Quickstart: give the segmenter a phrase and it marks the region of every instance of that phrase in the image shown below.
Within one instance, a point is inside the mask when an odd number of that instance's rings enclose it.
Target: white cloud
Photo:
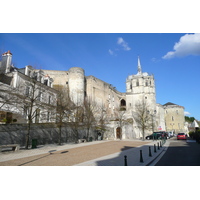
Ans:
[[[152,62],[156,63],[160,61],[159,59],[153,57],[151,60]]]
[[[132,49],[129,47],[127,41],[126,43],[122,37],[120,37],[119,39],[118,37],[117,44],[122,46],[125,51],[128,51]]]
[[[109,54],[112,55],[115,53],[113,51],[109,49]]]
[[[191,115],[189,112],[185,111],[184,113],[185,117],[187,115]]]
[[[181,57],[191,55],[200,55],[200,33],[195,33],[197,34],[186,34],[180,38],[179,42],[175,44],[173,48],[175,50],[168,52],[165,56],[161,57],[164,59],[168,59],[176,57]]]

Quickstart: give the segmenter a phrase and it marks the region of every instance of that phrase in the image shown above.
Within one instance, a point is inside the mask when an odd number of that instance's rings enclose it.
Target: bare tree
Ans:
[[[93,127],[95,127],[97,120],[98,115],[100,111],[100,109],[96,102],[91,101],[89,98],[86,98],[83,105],[84,111],[84,121],[83,119],[84,126],[86,129],[86,137],[87,141],[89,141],[90,133],[90,129]]]
[[[56,88],[58,90],[57,103],[55,111],[56,113],[56,123],[59,129],[58,140],[58,144],[61,145],[61,139],[62,127],[64,123],[68,122],[70,117],[71,111],[72,102],[70,100],[68,93],[65,89],[60,86]]]
[[[19,94],[18,89],[15,88],[9,85],[8,83],[0,82],[0,111],[2,111],[6,113],[18,113],[20,112],[17,107],[17,103],[19,98]],[[13,121],[11,121],[7,119],[4,120],[9,123]],[[2,76],[3,75],[0,75],[0,79]],[[1,78],[0,81],[3,81]],[[11,118],[12,120],[12,117]]]
[[[106,130],[107,129],[106,124],[108,124],[109,120],[105,109],[103,106],[104,105],[102,105],[99,112],[98,117],[96,119],[96,130],[99,131],[97,132],[101,134],[102,138],[104,137],[104,133]]]
[[[142,133],[142,138],[144,141],[145,134],[145,130],[146,130],[150,129],[152,125],[151,120],[151,116],[149,114],[149,110],[150,108],[148,104],[145,100],[141,100],[143,101],[138,101],[135,106],[135,112],[133,112],[133,117],[135,121],[136,122],[138,127],[141,129]]]
[[[68,124],[72,131],[73,135],[75,139],[76,144],[77,143],[79,138],[79,132],[80,128],[83,128],[83,121],[84,111],[82,106],[79,106],[73,105],[71,108],[70,122]]]
[[[47,100],[47,97],[45,97],[46,92],[45,91],[44,84],[39,82],[34,79],[30,79],[29,81],[22,85],[22,83],[18,85],[19,95],[18,103],[18,107],[20,107],[24,114],[24,118],[26,119],[28,124],[26,138],[26,143],[25,147],[27,150],[29,145],[30,139],[30,134],[31,126],[32,122],[39,123],[41,119],[43,122],[45,117],[49,111],[53,112],[55,108],[54,102],[53,104],[52,102],[56,100]]]

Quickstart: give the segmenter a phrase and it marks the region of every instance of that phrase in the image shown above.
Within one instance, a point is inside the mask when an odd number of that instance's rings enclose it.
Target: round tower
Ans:
[[[72,101],[77,105],[79,105],[83,104],[85,95],[85,73],[83,69],[79,67],[73,67],[69,69],[69,79],[68,83],[69,87],[69,94]]]

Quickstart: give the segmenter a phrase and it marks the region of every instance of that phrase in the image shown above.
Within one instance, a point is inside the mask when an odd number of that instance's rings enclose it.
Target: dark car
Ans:
[[[164,131],[159,131],[161,132],[155,132],[152,134],[148,136],[146,136],[146,138],[147,140],[152,139],[168,139],[169,138],[168,133]]]
[[[147,141],[148,140],[153,139],[160,139],[162,137],[162,133],[159,132],[159,133],[154,132],[154,133],[148,136],[146,136]]]

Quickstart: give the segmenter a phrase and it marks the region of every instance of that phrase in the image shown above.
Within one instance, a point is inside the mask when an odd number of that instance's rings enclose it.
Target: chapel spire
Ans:
[[[138,75],[141,75],[142,74],[142,70],[140,62],[140,59],[138,55]]]

